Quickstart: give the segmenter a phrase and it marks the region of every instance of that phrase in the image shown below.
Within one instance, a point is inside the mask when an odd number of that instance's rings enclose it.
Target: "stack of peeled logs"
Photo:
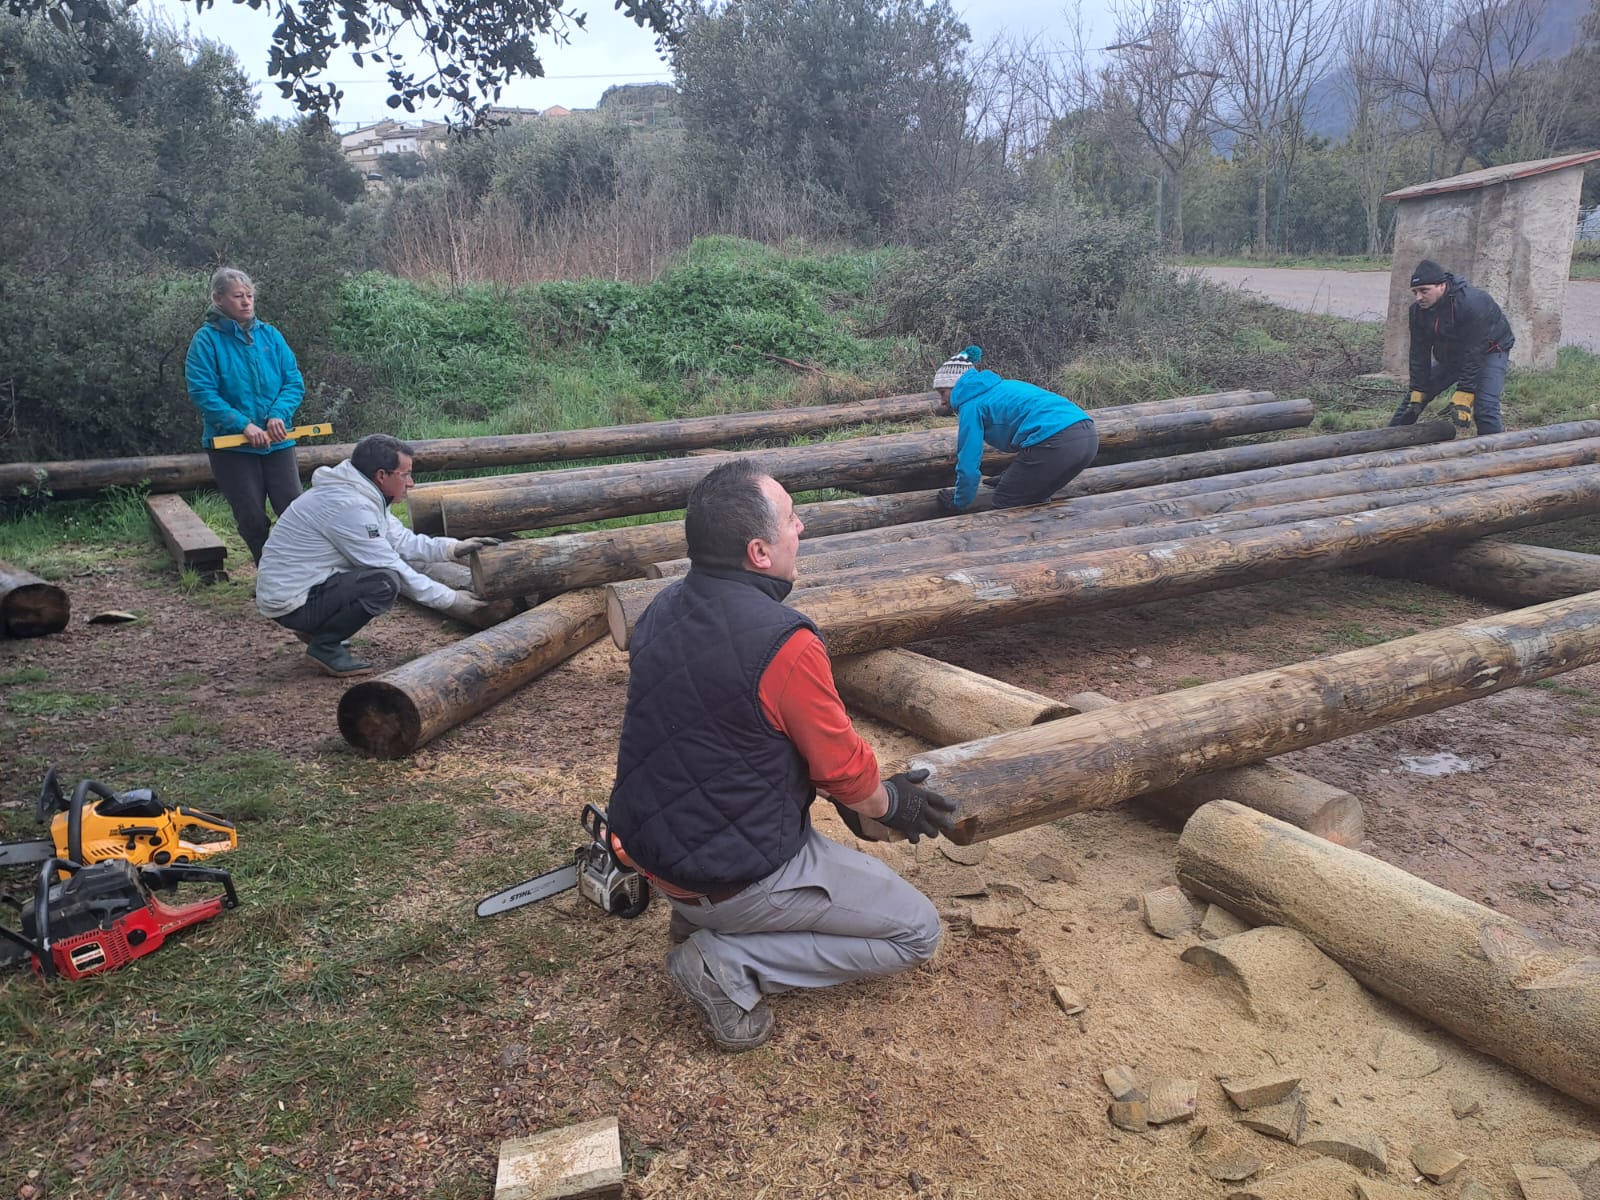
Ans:
[[[338,721],[348,741],[369,752],[390,757],[410,753],[430,738],[481,710],[604,634],[604,596],[596,590],[548,589],[567,593],[463,642],[413,661],[397,671],[351,688],[341,703]],[[1096,414],[1112,446],[1131,447],[1301,426],[1310,421],[1308,401],[1278,402],[1270,393],[1243,391],[1162,401]],[[851,481],[897,482],[906,463],[916,470],[949,474],[954,452],[953,432],[911,435],[917,442],[910,450],[872,451],[893,439],[869,438],[787,451],[754,452],[763,458],[822,451],[837,456],[842,445]],[[676,472],[690,480],[655,492],[651,505],[680,504],[690,485],[714,466],[714,458],[703,458],[592,468],[579,473],[588,479],[625,479],[646,471]],[[413,506],[413,525],[461,536],[461,527],[443,515],[436,527],[426,520],[427,488]],[[937,398],[927,393],[890,400],[914,402],[920,416],[933,416]],[[547,589],[523,589],[495,594],[491,599],[521,598]],[[730,438],[749,428],[738,418],[723,418]],[[562,521],[589,519],[594,503],[584,510],[561,512]],[[1414,441],[1445,434],[1406,430],[1403,438]],[[573,472],[544,472],[534,478],[559,482]],[[517,476],[454,485],[471,490]],[[930,466],[928,437],[943,438]],[[929,500],[918,500],[911,508],[925,516]],[[824,474],[817,486],[845,482]],[[595,485],[602,495],[613,485]]]

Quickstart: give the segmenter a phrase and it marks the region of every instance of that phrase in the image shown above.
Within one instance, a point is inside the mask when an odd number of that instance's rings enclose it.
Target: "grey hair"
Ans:
[[[255,286],[250,277],[240,270],[230,267],[221,267],[214,272],[211,281],[211,297],[218,297],[226,294],[231,288],[241,285],[254,292]]]

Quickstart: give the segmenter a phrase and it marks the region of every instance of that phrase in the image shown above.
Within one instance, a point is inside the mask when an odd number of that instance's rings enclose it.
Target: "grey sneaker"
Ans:
[[[770,1009],[763,999],[748,1013],[728,996],[710,973],[702,955],[692,942],[684,942],[667,955],[667,972],[686,997],[698,1007],[708,1023],[713,1039],[721,1049],[731,1052],[747,1051],[765,1044],[772,1036],[774,1020]]]
[[[306,654],[315,666],[326,674],[338,678],[343,678],[370,673],[373,669],[372,664],[356,660],[343,644],[330,645],[314,642],[308,648]]]
[[[695,931],[697,927],[690,921],[674,908],[671,912],[668,929],[669,940],[675,945],[681,944],[689,939]]]

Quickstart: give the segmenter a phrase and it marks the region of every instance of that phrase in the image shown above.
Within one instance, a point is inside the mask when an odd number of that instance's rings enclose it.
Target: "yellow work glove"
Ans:
[[[1457,433],[1467,432],[1472,426],[1475,397],[1473,393],[1457,390],[1450,400],[1450,417]]]

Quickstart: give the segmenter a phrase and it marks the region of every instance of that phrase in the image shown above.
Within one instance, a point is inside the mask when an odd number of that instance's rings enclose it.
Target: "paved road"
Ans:
[[[1201,267],[1195,269],[1209,280],[1250,291],[1274,303],[1302,311],[1327,313],[1357,320],[1383,322],[1387,309],[1388,273],[1282,268]],[[1569,281],[1563,320],[1562,344],[1577,345],[1593,353],[1600,353],[1600,281]]]

